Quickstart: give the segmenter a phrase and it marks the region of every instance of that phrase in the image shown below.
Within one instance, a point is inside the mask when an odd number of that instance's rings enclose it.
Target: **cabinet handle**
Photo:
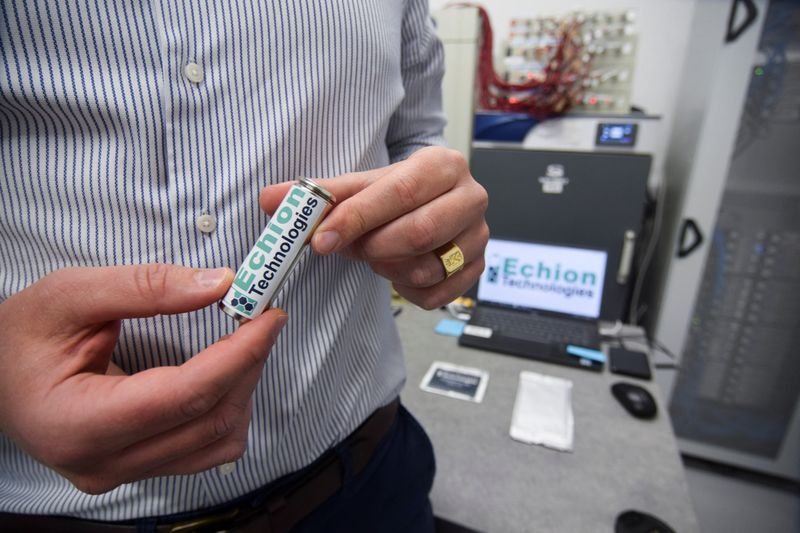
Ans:
[[[680,259],[686,257],[696,250],[704,241],[703,235],[699,227],[693,219],[684,219],[680,230],[679,243],[677,255]],[[694,240],[687,247],[686,238],[690,230],[692,232]]]
[[[634,251],[636,240],[636,233],[631,230],[626,230],[624,234],[623,244],[620,256],[620,263],[617,275],[616,280],[619,285],[624,285],[628,282],[630,275],[633,261]]]
[[[725,43],[730,43],[736,41],[755,21],[758,15],[758,9],[753,0],[733,0],[728,22],[725,40]],[[745,8],[747,12],[745,18],[739,26],[734,26],[739,4],[744,4]]]

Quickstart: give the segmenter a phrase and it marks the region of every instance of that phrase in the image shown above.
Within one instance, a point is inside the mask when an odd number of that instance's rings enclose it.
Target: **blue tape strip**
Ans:
[[[588,359],[602,363],[605,363],[606,357],[604,353],[600,351],[578,346],[572,345],[567,345],[566,348],[567,353],[574,356]]]
[[[435,328],[435,332],[441,335],[452,336],[457,337],[461,335],[466,324],[462,321],[450,319],[442,319]]]

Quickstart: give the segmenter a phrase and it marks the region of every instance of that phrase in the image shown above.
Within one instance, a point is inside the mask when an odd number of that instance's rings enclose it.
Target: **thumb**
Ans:
[[[233,272],[228,268],[208,269],[197,269],[165,264],[138,265],[92,268],[72,268],[60,270],[48,276],[32,287],[40,284],[39,291],[44,294],[46,303],[42,308],[56,322],[66,322],[75,326],[101,323],[126,318],[135,318],[185,312],[201,308],[221,298],[233,280]]]
[[[364,171],[348,173],[329,178],[314,178],[313,181],[331,193],[339,203],[359,192],[369,185],[382,177],[395,167],[397,163],[388,166]],[[291,181],[268,186],[262,189],[259,196],[259,205],[271,217],[291,187],[298,182]]]
[[[292,185],[293,185],[297,182],[284,182],[277,184],[268,186],[262,189],[259,196],[259,203],[262,210],[270,216],[272,216],[282,200],[288,192]]]

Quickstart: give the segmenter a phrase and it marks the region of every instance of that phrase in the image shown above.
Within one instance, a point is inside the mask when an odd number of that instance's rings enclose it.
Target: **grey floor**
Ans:
[[[800,493],[793,490],[737,476],[714,471],[704,467],[699,467],[688,464],[686,468],[686,476],[691,497],[702,533],[749,533],[753,532],[788,533],[800,533]]]

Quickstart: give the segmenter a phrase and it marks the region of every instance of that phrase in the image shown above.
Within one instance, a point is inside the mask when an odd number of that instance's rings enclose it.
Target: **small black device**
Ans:
[[[634,510],[627,510],[617,516],[615,527],[615,533],[675,533],[673,529],[658,518],[650,514]]]
[[[619,374],[647,380],[651,380],[652,376],[647,355],[643,352],[628,350],[624,348],[613,347],[609,349],[609,368],[611,372]]]
[[[657,413],[657,408],[656,403],[652,395],[644,388],[635,384],[622,382],[618,382],[611,387],[612,394],[632,416],[642,419],[651,419],[655,417]]]
[[[598,126],[595,141],[595,146],[614,147],[634,147],[636,142],[637,130],[637,124],[633,123],[600,123]]]

